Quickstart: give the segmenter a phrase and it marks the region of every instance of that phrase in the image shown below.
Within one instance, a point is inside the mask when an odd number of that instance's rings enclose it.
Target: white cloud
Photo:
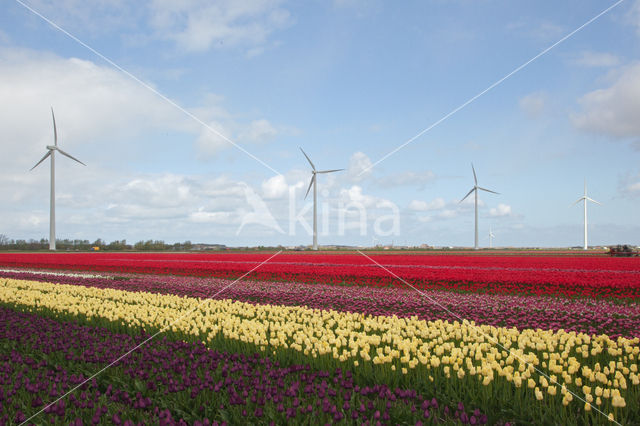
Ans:
[[[603,52],[583,51],[573,62],[580,66],[589,67],[611,67],[619,65],[620,59],[615,55],[607,52]]]
[[[351,181],[358,182],[362,180],[371,175],[372,169],[372,163],[370,159],[367,155],[362,152],[356,152],[350,157],[349,164],[347,171],[347,176]]]
[[[497,207],[493,208],[490,209],[489,214],[492,217],[501,217],[512,216],[512,210],[511,206],[504,204],[500,203]]]
[[[429,202],[420,200],[412,200],[409,205],[409,210],[419,211],[423,211],[438,210],[444,208],[446,204],[444,198],[437,198]]]
[[[96,0],[92,1],[72,0],[32,0],[29,5],[40,13],[73,33],[93,36],[111,33],[116,33],[130,44],[142,45],[156,39],[167,40],[176,44],[180,51],[203,52],[211,49],[234,48],[247,49],[247,57],[259,55],[268,47],[277,46],[278,42],[270,42],[269,38],[274,33],[290,26],[293,21],[288,10],[282,7],[283,0],[218,0],[214,2],[206,0],[175,1],[171,0],[154,0],[139,2],[132,2],[124,0]]]
[[[48,223],[48,217],[44,214],[37,215],[35,214],[28,214],[28,215],[20,217],[20,227],[37,227],[44,223]]]
[[[259,119],[251,122],[245,129],[241,130],[238,136],[238,140],[252,142],[264,142],[273,139],[278,133],[268,120],[264,119]]]
[[[240,234],[246,225],[258,225],[261,227],[265,227],[280,233],[284,232],[274,217],[271,211],[265,202],[252,188],[247,185],[244,188],[246,202],[252,209],[242,214],[242,220],[240,225],[236,231],[236,235]]]
[[[353,185],[348,188],[339,189],[338,202],[342,207],[351,206],[357,206],[367,210],[367,216],[369,219],[373,219],[381,214],[387,214],[390,210],[395,211],[399,211],[398,207],[393,201],[384,198],[366,194],[364,193],[363,188],[357,185]]]
[[[385,199],[378,199],[376,202],[375,207],[378,209],[393,209],[397,208],[396,204],[393,202],[389,200]]]
[[[436,179],[436,175],[431,171],[420,172],[404,171],[397,173],[392,173],[382,176],[372,176],[375,169],[371,160],[365,153],[357,151],[350,158],[347,170],[347,178],[352,182],[359,183],[366,179],[372,179],[377,187],[382,188],[392,188],[400,186],[405,186],[414,185],[420,187],[424,187],[427,183],[431,183]]]
[[[131,29],[136,28],[136,21],[143,11],[136,2],[131,2],[124,0],[96,0],[92,1],[74,0],[33,0],[28,4],[43,15],[65,28],[74,31],[84,31],[94,34],[104,33],[116,30]]]
[[[200,52],[215,48],[221,48],[239,46],[249,46],[255,55],[255,46],[261,46],[265,44],[272,33],[288,26],[292,22],[288,11],[280,6],[281,0],[247,0],[243,1],[227,0],[212,2],[205,0],[194,0],[187,2],[178,2],[171,0],[154,0],[150,3],[151,25],[157,30],[157,36],[175,41],[180,47],[189,51]]]
[[[636,0],[631,7],[626,17],[628,22],[632,25],[636,27],[636,31],[639,36],[640,34],[640,0]]]
[[[32,166],[43,153],[45,145],[51,143],[53,139],[50,106],[54,107],[58,128],[59,142],[62,148],[85,162],[90,162],[94,158],[86,158],[87,152],[106,145],[109,149],[100,152],[100,158],[104,159],[121,153],[121,158],[127,158],[129,153],[137,149],[136,140],[159,130],[181,131],[187,128],[183,115],[147,90],[118,72],[87,61],[74,58],[66,59],[53,55],[22,49],[0,48],[0,96],[6,105],[12,105],[0,114],[0,126],[3,130],[3,137],[0,141],[4,159],[14,158],[10,162],[0,160],[2,167],[23,169]]]
[[[636,174],[626,173],[619,177],[618,188],[619,194],[623,197],[633,197],[640,196],[640,173]]]
[[[262,189],[264,196],[268,199],[276,199],[281,198],[288,195],[289,189],[285,176],[281,175],[277,175],[270,178],[262,183]]]
[[[234,116],[221,106],[223,98],[215,94],[207,94],[203,100],[203,105],[190,110],[194,115],[208,124],[209,128],[202,126],[191,126],[199,132],[195,145],[199,155],[204,159],[210,158],[221,151],[232,148],[238,143],[249,144],[259,144],[272,140],[280,132],[266,119],[262,118],[246,123],[238,121]]]
[[[201,128],[200,133],[195,143],[195,147],[202,158],[209,158],[220,152],[221,150],[229,148],[233,144],[228,140],[232,140],[226,135],[231,135],[231,131],[225,126],[218,122],[208,122],[209,127],[215,130],[215,132],[208,128],[204,127]]]
[[[229,212],[207,212],[202,208],[197,211],[193,212],[189,215],[188,219],[193,222],[198,223],[220,224],[225,225],[236,223],[238,222],[239,216],[234,215]]]
[[[640,63],[621,69],[617,79],[610,87],[593,91],[582,96],[578,102],[582,108],[582,112],[571,114],[571,120],[577,128],[607,135],[617,138],[640,138],[640,120],[638,120],[638,111],[640,111]]]
[[[164,148],[155,139],[150,150],[151,139],[160,134],[165,142],[171,139],[186,145],[188,151],[192,142],[196,153],[202,158],[209,158],[225,149],[233,149],[233,145],[222,136],[248,143],[257,143],[269,140],[277,134],[276,128],[266,119],[258,119],[245,123],[239,122],[221,106],[223,99],[215,95],[204,96],[202,106],[191,108],[192,113],[209,124],[218,134],[203,126],[118,71],[76,58],[65,59],[51,54],[22,49],[0,47],[0,96],[9,107],[0,116],[0,126],[3,130],[3,137],[0,143],[3,153],[0,166],[22,170],[32,167],[44,153],[44,147],[52,141],[52,126],[49,106],[53,106],[56,116],[60,146],[87,164],[111,162],[116,163],[150,160]],[[10,158],[18,160],[3,161]]]
[[[245,204],[243,186],[242,182],[234,181],[224,178],[219,178],[211,180],[204,176],[189,176],[169,174],[134,175],[123,181],[104,186],[93,194],[87,194],[83,203],[85,208],[92,206],[107,210],[110,216],[127,218],[134,221],[142,221],[155,218],[186,218],[191,216],[192,212],[228,212],[238,211]],[[79,190],[74,190],[74,194],[81,194]]]
[[[375,207],[378,200],[374,197],[369,195],[364,194],[362,187],[357,185],[353,185],[349,188],[344,188],[340,190],[340,198],[345,204],[356,203],[361,205],[366,208],[370,208]]]
[[[100,236],[115,239],[126,238],[132,240],[155,238],[163,238],[175,241],[193,240],[214,241],[224,237],[227,242],[235,236],[233,225],[238,226],[247,213],[255,210],[246,196],[246,184],[240,181],[218,176],[171,174],[167,173],[151,174],[131,173],[121,170],[117,172],[100,168],[100,164],[84,169],[60,168],[57,178],[57,223],[58,237],[71,238],[77,235],[92,238]],[[48,195],[49,189],[48,170],[32,175],[32,180],[21,182],[19,188],[8,178],[14,173],[1,170],[0,175],[0,198],[10,200],[12,192],[18,191],[26,195],[17,209],[3,209],[2,233],[13,233],[12,238],[38,238],[48,235]],[[256,227],[257,232],[263,231]]]
[[[526,113],[529,117],[535,118],[541,115],[544,111],[545,106],[547,98],[546,93],[542,92],[536,92],[525,96],[519,100],[519,105],[520,109]]]
[[[184,205],[191,197],[191,190],[190,186],[184,177],[168,174],[151,179],[147,178],[135,178],[124,185],[116,195],[116,199],[143,200],[147,208],[163,208],[178,207]]]
[[[449,220],[468,215],[474,208],[475,202],[474,198],[471,196],[460,203],[459,200],[451,200],[447,202],[442,198],[436,198],[431,201],[427,202],[419,200],[413,200],[409,205],[409,210],[420,212],[430,211],[435,213],[428,216],[419,216],[417,217],[419,221],[424,223],[429,222]],[[483,200],[479,198],[477,207],[482,208],[486,205]]]
[[[450,204],[454,205],[457,205],[462,208],[474,208],[475,204],[475,197],[473,193],[468,195],[465,199],[460,202],[455,201]],[[485,206],[485,202],[480,198],[478,200],[478,207],[483,207]]]
[[[458,211],[456,210],[450,209],[446,209],[444,210],[438,214],[438,218],[439,217],[443,219],[450,219],[455,217],[458,215]]]

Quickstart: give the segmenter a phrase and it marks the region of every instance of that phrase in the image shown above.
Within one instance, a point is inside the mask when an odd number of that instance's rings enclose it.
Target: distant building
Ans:
[[[197,251],[206,251],[225,250],[227,249],[226,245],[220,244],[208,244],[200,243],[198,244],[193,244],[192,246],[192,250]]]

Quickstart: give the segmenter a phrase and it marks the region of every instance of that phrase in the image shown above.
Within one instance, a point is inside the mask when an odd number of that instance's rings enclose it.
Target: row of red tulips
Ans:
[[[406,254],[381,254],[377,252],[365,254],[383,264],[478,268],[503,268],[507,269],[554,270],[569,272],[574,271],[627,271],[640,273],[640,260],[633,258],[619,258],[604,256],[554,256],[548,255],[540,256],[493,255],[489,256],[471,255]],[[126,261],[162,261],[174,263],[259,262],[270,256],[263,252],[208,253],[140,253],[101,252],[99,253],[0,253],[0,263],[4,264],[20,262],[28,262],[50,264],[69,262],[79,265],[88,265]],[[299,263],[320,265],[324,264],[337,265],[367,265],[371,263],[365,256],[355,253],[326,254],[328,252],[306,253],[295,253],[287,252],[279,255],[274,261],[280,263]]]
[[[444,288],[468,291],[494,293],[628,298],[640,298],[640,260],[632,259],[569,257],[475,256],[383,255],[371,256],[385,268],[373,264],[371,259],[359,254],[326,255],[280,254],[251,274],[249,278],[260,279],[379,286],[404,285],[385,269],[391,271],[413,285],[423,288]],[[249,254],[71,253],[17,254],[0,254],[0,266],[142,273],[159,273],[232,278],[247,272],[271,255],[263,253]]]

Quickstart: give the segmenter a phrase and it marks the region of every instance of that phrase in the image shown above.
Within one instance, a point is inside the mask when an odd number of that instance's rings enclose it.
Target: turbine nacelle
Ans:
[[[572,206],[577,204],[582,201],[588,201],[601,205],[603,204],[589,197],[585,196],[584,196],[582,197],[581,197],[572,204]]]
[[[316,180],[316,175],[319,174],[325,174],[339,171],[343,171],[344,169],[321,170],[321,171],[316,170],[315,166],[311,160],[301,147],[300,149],[301,151],[311,166],[312,168],[312,177],[304,198],[306,199],[310,191],[311,187],[315,184]]]
[[[46,148],[48,151],[40,161],[33,166],[30,170],[34,169],[40,164],[48,157],[52,154],[53,151],[57,151],[61,154],[81,164],[86,166],[86,164],[64,151],[57,146],[57,129],[54,112],[52,108],[51,108],[53,124],[54,132],[54,145],[47,145]]]

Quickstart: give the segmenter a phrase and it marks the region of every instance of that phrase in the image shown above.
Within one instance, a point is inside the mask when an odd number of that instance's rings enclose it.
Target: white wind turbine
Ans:
[[[79,160],[70,155],[59,148],[57,142],[57,132],[54,112],[52,108],[51,108],[54,132],[54,146],[49,145],[46,147],[48,151],[38,163],[30,169],[30,171],[34,169],[48,157],[51,159],[50,193],[50,225],[49,248],[51,250],[56,250],[55,229],[55,151],[57,151],[61,154],[81,164],[86,165]]]
[[[482,190],[488,192],[496,194],[500,194],[496,192],[478,186],[477,178],[473,164],[471,164],[474,177],[474,187],[461,199],[459,203],[465,200],[471,193],[475,192],[475,230],[474,249],[479,249],[478,242],[478,190]]]
[[[492,232],[491,227],[490,225],[489,230],[489,248],[492,248],[492,239],[496,237],[495,236]]]
[[[335,169],[331,170],[317,171],[314,165],[310,159],[304,151],[300,147],[300,149],[310,164],[312,168],[312,177],[309,186],[305,195],[305,200],[310,190],[312,185],[314,190],[313,195],[314,199],[313,208],[313,250],[318,250],[317,235],[317,174],[323,174],[335,172],[345,170],[343,169]]]
[[[575,205],[581,201],[584,201],[584,245],[583,249],[586,250],[588,249],[588,231],[587,208],[587,202],[590,201],[600,205],[603,204],[587,196],[587,191],[586,178],[584,184],[584,195],[571,205]]]

